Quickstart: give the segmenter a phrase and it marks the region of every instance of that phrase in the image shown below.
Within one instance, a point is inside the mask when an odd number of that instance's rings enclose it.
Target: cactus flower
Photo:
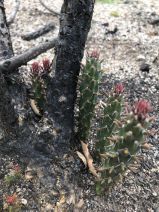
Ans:
[[[39,74],[39,73],[41,69],[41,68],[38,62],[33,62],[31,66],[31,70],[32,74],[36,74],[34,75],[38,74]]]
[[[47,58],[46,58],[42,60],[43,68],[43,69],[45,72],[49,72],[51,65],[50,60]]]
[[[115,93],[119,95],[119,94],[123,93],[124,89],[124,88],[123,84],[119,83],[117,85],[116,83],[115,89]]]

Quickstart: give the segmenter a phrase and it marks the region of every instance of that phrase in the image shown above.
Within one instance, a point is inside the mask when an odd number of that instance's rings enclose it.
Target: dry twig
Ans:
[[[7,21],[8,25],[12,24],[13,23],[15,18],[20,6],[20,0],[15,0],[15,6],[13,10],[12,11],[11,15],[9,16]]]
[[[92,156],[91,156],[88,148],[88,144],[87,144],[82,141],[81,142],[83,153],[87,161],[88,166],[89,170],[95,177],[99,178],[99,177],[95,168],[93,164],[93,160]]]
[[[60,16],[60,13],[57,12],[51,9],[41,0],[39,0],[39,1],[43,7],[49,11],[49,13],[50,11],[52,15],[53,14],[55,16]]]

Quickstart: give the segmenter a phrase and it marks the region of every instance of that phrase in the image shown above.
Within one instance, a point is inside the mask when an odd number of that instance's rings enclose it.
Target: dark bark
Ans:
[[[11,136],[14,130],[14,126],[16,119],[13,106],[11,102],[12,102],[11,98],[8,91],[7,84],[5,80],[1,70],[0,71],[0,141],[2,141]],[[7,27],[5,12],[3,4],[3,1],[1,1],[0,4],[0,21],[1,19],[0,28],[0,61],[6,59],[10,58],[13,54],[9,31]]]
[[[74,123],[74,109],[76,98],[76,91],[77,81],[80,69],[80,65],[83,55],[85,45],[88,33],[90,29],[93,11],[94,5],[94,0],[64,0],[64,2],[61,10],[60,27],[58,45],[57,43],[56,50],[55,79],[52,91],[51,96],[50,96],[53,114],[55,121],[60,124],[63,131],[63,134],[67,135],[62,139],[67,141],[71,139],[73,135]]]
[[[3,2],[5,1],[1,0],[0,1],[0,21],[1,19],[0,24],[0,61],[6,59],[7,59],[14,55],[13,54],[12,43],[11,43],[9,30],[7,24],[6,18],[4,5]]]

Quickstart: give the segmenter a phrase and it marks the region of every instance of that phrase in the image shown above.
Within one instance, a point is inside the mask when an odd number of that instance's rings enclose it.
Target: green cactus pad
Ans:
[[[86,61],[86,64],[83,69],[82,72],[80,79],[80,86],[79,90],[80,92],[79,107],[79,111],[78,130],[78,134],[79,140],[85,141],[88,139],[91,123],[92,118],[93,118],[95,106],[96,105],[98,92],[99,84],[101,77],[101,62],[98,60],[97,59],[88,57]]]

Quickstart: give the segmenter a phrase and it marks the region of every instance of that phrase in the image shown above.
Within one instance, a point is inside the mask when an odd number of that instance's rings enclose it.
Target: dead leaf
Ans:
[[[71,205],[71,204],[75,205],[75,197],[76,199],[75,194],[73,191],[67,199],[67,204]]]
[[[152,148],[152,145],[147,143],[145,143],[140,147],[143,149],[144,149],[148,150]]]
[[[30,99],[30,104],[33,111],[37,116],[42,116],[42,114],[40,112],[39,108],[38,108],[34,99]]]
[[[86,168],[87,166],[87,161],[84,155],[78,151],[76,151],[76,152],[78,156],[82,161],[84,164]]]
[[[89,170],[92,174],[98,178],[99,178],[99,177],[95,168],[93,164],[93,160],[92,156],[91,156],[88,148],[88,144],[87,144],[82,141],[81,140],[82,149],[85,157],[87,161],[87,163]]]
[[[58,207],[56,206],[55,205],[54,212],[58,212]]]
[[[66,199],[65,198],[65,194],[61,194],[60,199],[56,204],[57,207],[59,207],[63,204],[65,203]]]
[[[80,199],[78,203],[76,203],[75,207],[79,209],[83,207],[82,206],[84,205],[84,200],[82,199]]]
[[[35,170],[29,169],[25,171],[25,179],[28,180],[32,180],[37,174]]]

